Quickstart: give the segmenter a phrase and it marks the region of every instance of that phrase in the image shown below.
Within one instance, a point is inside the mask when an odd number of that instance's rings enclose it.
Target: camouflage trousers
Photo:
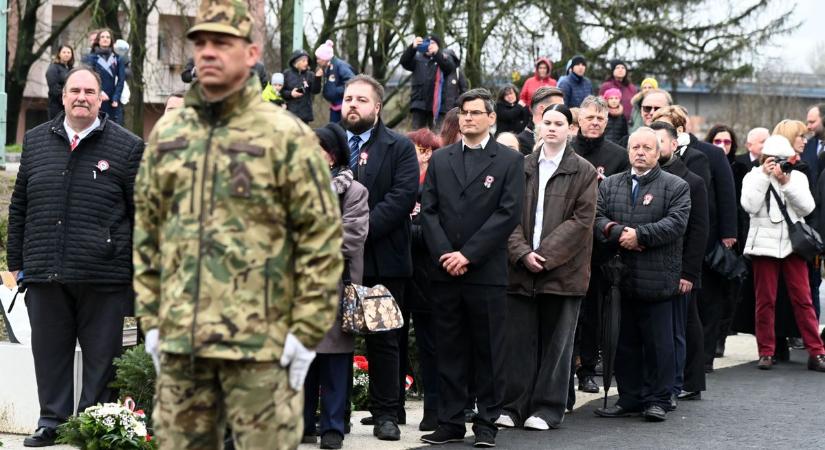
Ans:
[[[157,381],[153,421],[155,437],[159,449],[222,449],[226,426],[231,427],[236,449],[293,449],[298,446],[303,429],[303,393],[292,389],[288,383],[288,372],[276,362],[248,362],[200,358],[196,358],[193,366],[188,355],[166,354],[162,355],[160,373]]]

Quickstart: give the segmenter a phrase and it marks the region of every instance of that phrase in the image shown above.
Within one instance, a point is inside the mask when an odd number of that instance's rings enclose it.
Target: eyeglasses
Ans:
[[[651,114],[649,113],[655,112],[662,108],[663,107],[657,106],[642,106],[642,110],[644,113]]]
[[[730,145],[732,144],[732,140],[730,139],[714,139],[713,142],[713,144],[718,145]]]
[[[477,118],[483,115],[490,114],[485,111],[475,110],[473,110],[465,111],[460,109],[458,115],[461,117],[466,117],[468,116],[472,118]]]

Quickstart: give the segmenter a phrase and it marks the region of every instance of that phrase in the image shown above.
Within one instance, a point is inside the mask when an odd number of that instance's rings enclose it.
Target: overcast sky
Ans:
[[[819,0],[795,0],[796,7],[792,16],[792,20],[800,22],[800,26],[791,34],[775,39],[775,45],[765,46],[763,50],[764,58],[760,65],[770,65],[778,61],[782,61],[786,65],[786,69],[791,72],[812,72],[810,61],[814,47],[819,43],[825,45],[825,32],[822,21],[825,17],[825,1]],[[776,8],[785,8],[786,2],[776,2]]]

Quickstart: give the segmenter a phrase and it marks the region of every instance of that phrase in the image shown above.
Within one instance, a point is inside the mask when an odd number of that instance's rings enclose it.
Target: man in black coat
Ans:
[[[399,305],[403,305],[405,286],[413,272],[411,250],[411,213],[415,205],[418,188],[419,169],[414,145],[409,139],[386,128],[380,119],[384,88],[372,77],[358,74],[347,82],[342,105],[342,124],[346,130],[351,152],[350,164],[356,179],[368,189],[370,213],[369,229],[364,256],[364,285],[382,284],[388,288]],[[397,425],[400,406],[399,346],[397,331],[366,335],[367,354],[370,364],[369,371],[370,385],[369,392],[371,413],[374,420],[374,435],[382,440],[400,440],[400,431]]]
[[[549,106],[555,104],[564,104],[564,97],[562,91],[555,87],[544,86],[536,90],[531,100],[530,110],[532,111],[532,120],[517,137],[519,144],[519,150],[525,157],[533,153],[536,140],[536,127],[541,123],[544,110]]]
[[[735,185],[731,167],[723,151],[714,145],[699,140],[691,134],[689,147],[700,151],[708,157],[711,175],[711,186],[708,192],[710,225],[706,252],[710,252],[716,245],[723,245],[729,249],[737,243],[738,202],[735,196]],[[712,372],[720,324],[728,290],[726,285],[729,281],[705,265],[703,269],[703,277],[702,289],[698,291],[698,304],[704,332],[705,372]]]
[[[683,162],[674,154],[678,146],[678,133],[672,125],[662,122],[653,122],[650,127],[657,133],[661,151],[659,163],[663,170],[679,177],[688,183],[690,189],[691,207],[684,243],[682,261],[682,275],[680,281],[680,292],[682,296],[675,301],[673,310],[675,361],[675,379],[671,397],[671,408],[675,410],[677,397],[682,392],[683,386],[687,392],[700,392],[705,390],[704,355],[703,348],[703,331],[693,290],[701,288],[701,276],[709,225],[706,187],[702,178],[691,172]],[[686,378],[685,373],[691,374]]]
[[[505,302],[505,291],[508,280],[507,239],[520,221],[524,187],[523,156],[497,143],[490,135],[489,130],[495,122],[494,106],[491,95],[486,89],[472,89],[459,98],[462,141],[435,152],[430,162],[422,195],[421,222],[433,265],[431,276],[433,298],[439,309],[436,319],[437,361],[439,373],[439,427],[434,433],[421,437],[424,442],[438,444],[464,439],[465,430],[464,408],[468,400],[467,385],[469,379],[474,376],[478,413],[473,420],[476,446],[490,447],[495,445],[496,426],[494,422],[500,414],[504,384],[502,378]]]
[[[419,36],[415,37],[410,46],[406,48],[400,59],[401,66],[412,73],[410,100],[410,108],[412,119],[412,129],[416,130],[424,127],[433,128],[435,122],[441,113],[442,105],[441,101],[434,101],[434,99],[441,99],[445,92],[447,76],[455,71],[457,66],[454,60],[442,51],[443,45],[440,37],[436,35],[430,35],[426,40]]]
[[[56,428],[74,412],[73,365],[76,340],[80,342],[83,358],[83,379],[78,412],[98,403],[113,401],[113,392],[108,386],[114,376],[112,360],[121,353],[123,316],[133,315],[132,266],[132,232],[134,220],[133,187],[144,146],[140,139],[99,112],[101,101],[100,77],[89,68],[81,67],[69,71],[63,91],[64,114],[25,133],[20,167],[9,209],[7,268],[28,288],[26,301],[32,330],[32,345],[40,406],[40,416],[35,434],[25,439],[24,446],[45,446],[54,444]]]
[[[457,101],[461,94],[467,91],[468,85],[466,77],[460,68],[460,60],[457,54],[451,49],[444,49],[443,52],[455,65],[455,70],[444,74],[445,78],[441,99],[441,105],[438,117],[436,119],[435,127],[440,128],[446,113],[453,108],[458,106]]]
[[[574,357],[579,356],[581,365],[576,374],[579,381],[578,390],[591,393],[599,393],[599,388],[594,379],[598,362],[601,331],[601,300],[605,287],[601,272],[601,266],[610,255],[602,245],[594,244],[591,262],[591,277],[588,291],[583,301],[578,319]],[[630,166],[626,150],[605,138],[608,110],[607,103],[601,97],[589,96],[582,101],[579,114],[579,133],[571,142],[575,151],[595,167],[599,183],[607,177],[628,170]],[[572,389],[567,401],[569,410],[575,403],[575,391]]]
[[[595,225],[596,238],[617,250],[627,271],[621,280],[621,314],[619,340],[616,352],[615,374],[619,391],[619,399],[614,407],[596,409],[596,414],[602,417],[621,417],[642,412],[646,420],[658,422],[666,419],[666,412],[670,407],[674,378],[673,303],[681,294],[683,239],[686,230],[691,207],[689,187],[685,181],[662,170],[658,164],[660,153],[656,133],[648,127],[641,127],[630,136],[628,147],[632,170],[608,177],[600,184]]]

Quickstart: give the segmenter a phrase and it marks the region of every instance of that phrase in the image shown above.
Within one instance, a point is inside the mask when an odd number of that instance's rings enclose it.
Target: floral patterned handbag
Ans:
[[[345,260],[345,266],[343,279],[344,293],[341,302],[341,320],[343,332],[353,334],[371,334],[391,331],[403,327],[404,323],[403,317],[400,309],[389,290],[384,286],[380,284],[370,287],[354,284],[351,281],[349,273],[349,262]]]

